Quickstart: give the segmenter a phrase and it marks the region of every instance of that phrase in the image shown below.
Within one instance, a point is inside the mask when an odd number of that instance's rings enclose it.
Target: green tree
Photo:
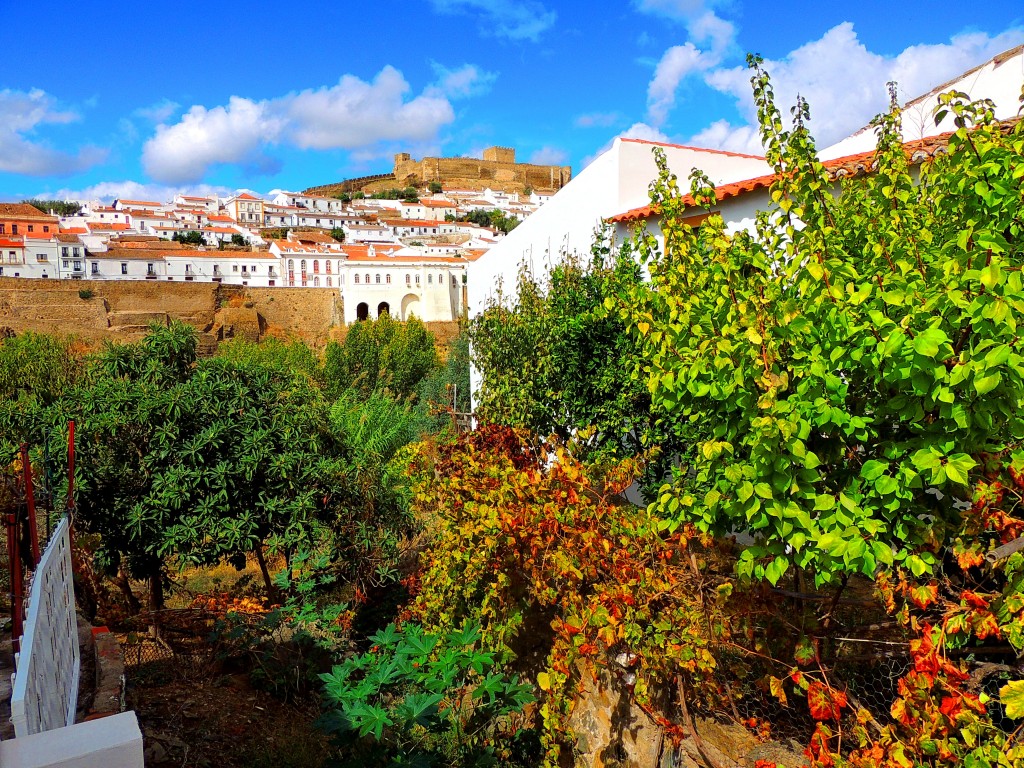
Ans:
[[[31,205],[40,211],[47,214],[53,213],[55,215],[63,217],[79,216],[82,207],[80,203],[72,201],[28,199],[21,202]]]
[[[339,501],[331,494],[345,484],[339,444],[327,421],[326,403],[310,380],[277,368],[216,358],[197,362],[195,331],[176,323],[168,328],[155,328],[140,345],[110,346],[97,360],[88,384],[67,394],[50,415],[54,451],[58,449],[67,420],[74,417],[78,426],[79,446],[76,476],[79,526],[101,536],[100,559],[110,573],[119,573],[130,603],[133,599],[124,576],[149,579],[151,606],[162,606],[166,559],[173,556],[179,565],[208,564],[254,552],[270,585],[262,550],[265,545],[289,555],[301,546],[311,548],[323,523],[337,515]]]
[[[195,230],[189,230],[176,232],[171,236],[173,241],[191,245],[203,245],[205,242],[202,232]]]
[[[242,234],[238,233],[234,233],[231,237],[231,244],[237,246],[245,246],[247,243],[246,238]]]
[[[443,188],[441,183],[436,181],[431,181],[428,185],[428,189],[430,193],[434,194],[438,194],[442,192]]]
[[[334,228],[330,230],[330,236],[336,241],[340,243],[344,243],[346,235],[345,234],[345,230],[342,228]]]
[[[324,373],[328,393],[336,397],[349,388],[355,388],[365,394],[384,388],[400,400],[413,394],[419,384],[438,364],[434,338],[422,322],[415,318],[403,323],[385,315],[375,320],[360,322],[350,327],[343,343],[330,342],[325,350]]]
[[[721,216],[713,214],[695,231],[682,221],[693,209],[660,157],[661,172],[651,199],[660,210],[664,247],[642,232],[638,249],[649,260],[653,290],[639,290],[618,308],[642,337],[655,411],[686,426],[689,445],[672,482],[661,488],[656,508],[672,524],[686,522],[719,536],[746,529],[756,537],[740,558],[739,573],[776,583],[794,565],[822,585],[897,564],[920,576],[932,569],[961,520],[976,480],[1024,467],[1019,438],[1024,434],[1024,348],[1015,313],[1023,308],[1022,259],[1024,128],[997,125],[988,104],[969,104],[957,93],[943,98],[958,125],[945,153],[921,165],[916,183],[898,133],[899,108],[878,119],[877,171],[843,182],[837,197],[807,128],[808,106],[797,104],[793,129],[784,131],[767,76],[752,59],[754,92],[768,160],[777,172],[769,193],[774,207],[758,215],[755,233],[726,234]],[[706,178],[694,173],[691,196],[697,207],[715,211],[714,193]]]

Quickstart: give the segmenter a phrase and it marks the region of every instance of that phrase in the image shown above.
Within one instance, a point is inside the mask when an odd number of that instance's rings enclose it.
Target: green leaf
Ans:
[[[1012,719],[1019,719],[1024,718],[1024,680],[1017,680],[1009,682],[999,689],[999,693],[1000,701],[1005,709],[1006,716]]]
[[[995,371],[985,376],[974,378],[974,384],[978,394],[983,395],[994,389],[1001,381],[1002,377],[1000,371]]]
[[[949,339],[945,332],[938,328],[932,327],[922,331],[914,338],[913,345],[914,351],[925,357],[934,358],[938,352],[941,345],[949,341]]]

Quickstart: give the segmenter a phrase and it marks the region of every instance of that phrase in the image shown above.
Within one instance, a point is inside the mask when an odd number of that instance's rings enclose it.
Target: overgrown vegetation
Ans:
[[[213,601],[235,654],[249,658],[272,689],[294,693],[322,673],[324,724],[345,764],[566,765],[585,750],[572,712],[596,690],[620,703],[612,716],[661,734],[663,761],[683,755],[715,767],[715,752],[700,735],[707,719],[732,720],[766,740],[783,722],[807,747],[792,764],[885,768],[1013,766],[1024,762],[1024,628],[1024,354],[1016,317],[1024,308],[1024,122],[994,122],[990,105],[949,93],[942,102],[957,124],[943,151],[913,167],[898,135],[898,107],[877,119],[878,151],[872,171],[836,183],[817,159],[803,102],[786,129],[759,59],[751,58],[754,93],[774,182],[752,231],[727,232],[709,179],[695,172],[685,192],[660,155],[652,196],[661,235],[639,228],[626,245],[600,234],[589,258],[568,258],[548,276],[521,275],[513,296],[501,297],[441,356],[423,324],[382,319],[356,324],[321,356],[297,342],[227,343],[213,359],[197,360],[195,333],[182,325],[154,329],[144,342],[84,356],[68,342],[28,334],[0,341],[0,466],[9,466],[22,439],[58,456],[69,417],[79,425],[78,525],[100,535],[98,559],[132,602],[132,577],[148,579],[152,607],[182,565],[259,560],[266,597],[247,619],[244,599]],[[881,707],[867,702],[849,669],[877,660],[878,648],[907,661]],[[468,410],[470,339],[481,382],[477,430],[456,436],[442,409]],[[748,715],[772,704],[778,722]],[[639,480],[644,506],[625,499]],[[684,222],[697,211],[709,214],[696,229]]]

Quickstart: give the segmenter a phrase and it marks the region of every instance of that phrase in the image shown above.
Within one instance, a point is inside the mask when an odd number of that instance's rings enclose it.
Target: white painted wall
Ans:
[[[469,316],[477,315],[502,284],[506,293],[514,290],[519,265],[524,262],[538,274],[546,272],[568,252],[589,252],[595,231],[604,219],[647,204],[649,184],[658,176],[652,149],[658,145],[665,153],[669,166],[684,185],[692,167],[701,168],[716,186],[769,173],[771,168],[763,159],[708,150],[620,138],[528,219],[517,227],[468,268]]]
[[[20,642],[21,651],[17,658],[11,697],[11,720],[18,738],[62,728],[74,723],[77,700],[80,663],[70,549],[69,518],[65,516],[58,525],[32,577],[23,635]]]
[[[143,768],[144,762],[142,736],[135,713],[129,711],[118,714],[42,733],[0,742],[0,768]]]

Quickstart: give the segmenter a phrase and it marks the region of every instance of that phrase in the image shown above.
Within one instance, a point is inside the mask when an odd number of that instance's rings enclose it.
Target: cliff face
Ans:
[[[255,339],[269,333],[300,338],[314,345],[325,343],[342,316],[338,292],[330,289],[246,288],[208,283],[181,283],[138,281],[51,281],[4,278],[0,280],[0,328],[8,328],[16,333],[28,331],[77,336],[85,341],[98,343],[105,339],[128,341],[140,338],[153,322],[166,323],[173,319],[180,320],[200,330],[202,347],[209,352],[223,338],[237,335]]]

